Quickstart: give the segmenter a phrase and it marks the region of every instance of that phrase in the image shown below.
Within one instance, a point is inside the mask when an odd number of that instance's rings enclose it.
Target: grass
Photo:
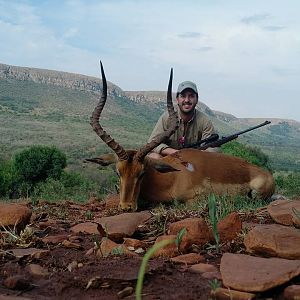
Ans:
[[[183,237],[186,232],[186,228],[182,228],[179,232],[176,237],[176,239],[169,239],[163,240],[157,243],[147,251],[143,258],[139,271],[138,275],[138,279],[137,281],[135,295],[136,293],[136,298],[137,300],[141,300],[142,298],[142,294],[143,282],[146,271],[146,268],[149,260],[158,250],[167,246],[168,245],[175,243],[178,249],[179,247]]]
[[[219,254],[220,246],[220,239],[217,227],[218,220],[217,219],[217,207],[216,198],[214,194],[210,194],[208,197],[208,213],[210,222],[212,226],[212,229],[216,244],[216,250]]]

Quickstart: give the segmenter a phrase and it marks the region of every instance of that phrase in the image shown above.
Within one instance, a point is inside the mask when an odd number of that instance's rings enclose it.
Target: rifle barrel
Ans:
[[[253,127],[247,129],[239,132],[235,134],[239,135],[253,130],[263,126],[267,125],[271,123],[271,121],[266,121],[262,123]]]

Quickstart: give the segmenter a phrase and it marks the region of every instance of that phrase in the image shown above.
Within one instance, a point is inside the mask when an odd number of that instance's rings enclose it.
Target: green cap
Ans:
[[[177,93],[180,93],[186,89],[188,89],[188,88],[193,90],[197,95],[198,93],[196,84],[190,81],[185,81],[181,83],[178,86]]]

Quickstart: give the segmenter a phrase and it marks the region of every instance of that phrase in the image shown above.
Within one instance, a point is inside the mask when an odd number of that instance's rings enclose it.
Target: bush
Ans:
[[[97,192],[97,184],[92,182],[78,173],[72,172],[65,172],[65,170],[62,174],[60,179],[58,180],[49,177],[46,181],[38,183],[35,187],[32,196],[33,200],[41,199],[50,201],[65,200],[86,201],[88,198],[90,193],[94,193]]]
[[[54,147],[42,146],[33,146],[15,155],[14,164],[17,174],[21,182],[25,182],[33,185],[39,182],[44,181],[48,178],[59,179],[61,175],[62,171],[66,166],[66,156],[61,151]]]
[[[232,142],[225,144],[222,146],[222,150],[224,153],[243,158],[245,160],[253,164],[257,165],[270,171],[272,171],[269,161],[269,157],[260,150],[259,148],[247,146],[236,141],[232,141]]]
[[[300,193],[300,172],[295,172],[287,174],[281,173],[276,175],[275,177],[276,187],[277,193],[282,194],[288,197],[294,198],[295,197],[299,197]]]
[[[13,165],[11,161],[0,160],[0,196],[4,197],[8,196],[12,186],[14,177],[14,170]]]

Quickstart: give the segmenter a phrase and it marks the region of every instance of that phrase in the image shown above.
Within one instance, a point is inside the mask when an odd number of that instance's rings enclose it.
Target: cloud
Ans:
[[[204,36],[202,33],[198,32],[185,32],[177,35],[179,36],[177,37],[184,38],[196,38]]]
[[[271,26],[266,26],[260,27],[263,29],[269,31],[279,31],[285,29],[285,27],[283,26],[269,25]]]
[[[241,21],[241,22],[249,25],[250,24],[254,24],[258,23],[262,21],[264,21],[271,18],[271,15],[267,13],[262,13],[260,14],[256,14],[246,17],[242,18]]]
[[[208,46],[205,46],[197,48],[194,50],[201,52],[207,52],[212,50],[215,48]]]

